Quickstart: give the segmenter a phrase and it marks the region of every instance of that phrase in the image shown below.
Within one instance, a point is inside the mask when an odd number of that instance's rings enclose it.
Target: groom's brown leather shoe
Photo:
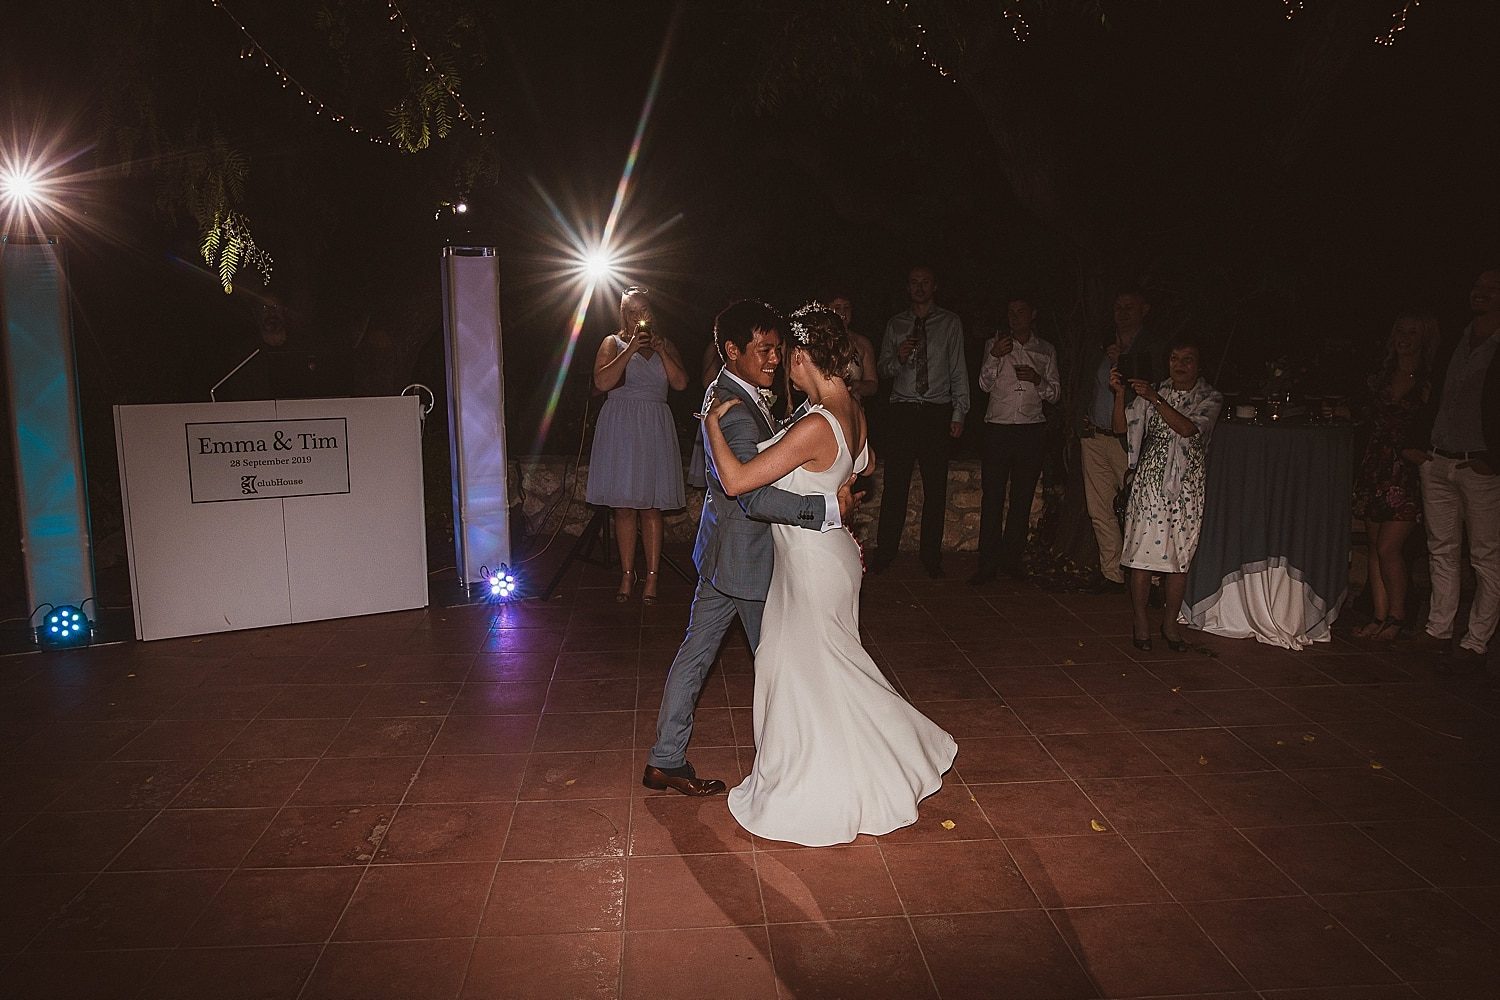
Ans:
[[[724,792],[727,786],[722,780],[698,778],[689,763],[680,767],[665,769],[649,765],[645,767],[642,783],[645,787],[655,790],[665,790],[670,788],[688,796],[706,796]]]

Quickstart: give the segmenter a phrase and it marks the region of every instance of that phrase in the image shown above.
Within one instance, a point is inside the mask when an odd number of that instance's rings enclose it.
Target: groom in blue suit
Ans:
[[[782,523],[819,531],[842,527],[842,518],[854,501],[846,484],[837,495],[795,495],[768,485],[734,498],[725,494],[705,439],[707,488],[693,554],[699,573],[687,633],[669,671],[657,724],[657,740],[650,752],[642,780],[645,787],[661,790],[669,788],[694,797],[725,791],[724,781],[698,777],[685,756],[701,686],[733,619],[738,615],[752,647],[758,646],[763,612],[772,572],[773,546],[769,523]],[[705,414],[716,399],[739,398],[745,405],[729,409],[719,424],[732,451],[743,462],[757,455],[757,445],[774,435],[777,426],[762,395],[772,383],[782,356],[783,317],[767,304],[743,299],[725,308],[715,319],[714,338],[724,366],[703,404]]]

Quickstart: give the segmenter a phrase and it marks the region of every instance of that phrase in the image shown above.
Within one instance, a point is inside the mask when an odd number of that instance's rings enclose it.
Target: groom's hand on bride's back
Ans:
[[[863,502],[865,496],[864,492],[855,493],[851,488],[857,476],[851,475],[847,481],[841,485],[836,495],[841,520],[846,521],[851,510]]]

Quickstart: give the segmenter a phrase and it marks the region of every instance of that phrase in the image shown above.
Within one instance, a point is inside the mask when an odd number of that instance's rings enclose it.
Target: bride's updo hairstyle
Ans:
[[[857,357],[857,352],[851,341],[841,318],[830,308],[822,303],[810,302],[791,314],[788,325],[793,346],[804,351],[814,366],[826,377],[846,378],[851,364]]]

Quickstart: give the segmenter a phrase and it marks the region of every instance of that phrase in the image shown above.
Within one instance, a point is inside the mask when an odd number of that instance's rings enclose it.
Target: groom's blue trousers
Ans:
[[[681,767],[686,761],[686,748],[691,737],[696,706],[705,678],[717,655],[725,635],[735,616],[739,616],[753,652],[758,646],[765,603],[761,600],[735,598],[716,589],[707,579],[700,577],[696,588],[686,635],[669,671],[657,724],[657,740],[648,757],[649,765],[661,768]]]

